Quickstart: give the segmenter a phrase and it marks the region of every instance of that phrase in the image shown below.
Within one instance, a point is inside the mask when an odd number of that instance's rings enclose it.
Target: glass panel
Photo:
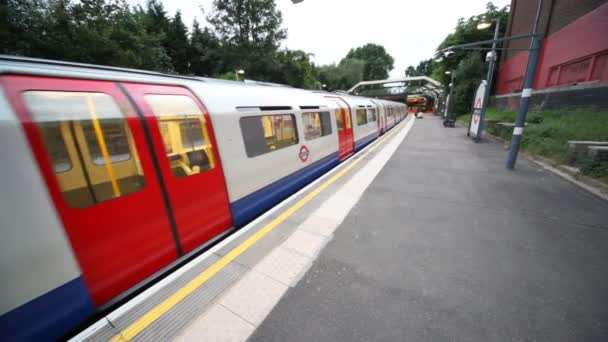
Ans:
[[[111,162],[114,163],[131,159],[130,158],[130,147],[128,142],[124,123],[122,119],[110,119],[100,122],[101,127],[107,147]],[[96,137],[94,126],[92,121],[82,121],[82,126],[89,150],[89,153],[95,165],[104,165],[105,163],[104,157]]]
[[[365,109],[357,109],[356,111],[357,121],[357,125],[363,125],[367,123],[367,114]]]
[[[249,117],[244,117],[240,119],[240,124],[246,151],[248,157],[253,157],[290,146],[298,143],[297,131],[295,125],[295,117],[291,114],[282,114],[280,115],[269,115]]]
[[[304,125],[304,132],[306,140],[311,140],[327,135],[331,134],[331,124],[328,112],[322,112],[320,113],[316,112],[314,113],[303,113],[302,117]]]
[[[342,109],[345,115],[346,119],[346,128],[349,129],[352,127],[351,120],[350,111],[348,109],[344,108]]]
[[[144,96],[147,103],[151,106],[152,110],[159,121],[159,126],[166,155],[173,173],[178,178],[184,177],[212,169],[214,165],[213,148],[209,138],[207,125],[202,111],[193,99],[184,95],[157,95],[149,94]]]
[[[39,123],[39,130],[45,143],[47,149],[52,162],[55,173],[65,172],[70,170],[72,167],[72,163],[68,154],[67,148],[61,131],[61,125],[57,122]]]
[[[24,100],[37,125],[53,164],[59,186],[67,203],[74,207],[85,207],[138,191],[144,187],[145,181],[144,176],[135,147],[132,142],[131,133],[122,113],[112,97],[104,93],[45,91],[28,91],[23,93]]]
[[[342,131],[344,129],[343,126],[343,110],[341,109],[337,109],[339,110],[336,110],[335,114],[337,125],[337,127],[338,131]]]
[[[376,120],[376,110],[374,109],[368,109],[367,112],[368,118],[368,122],[375,122]]]

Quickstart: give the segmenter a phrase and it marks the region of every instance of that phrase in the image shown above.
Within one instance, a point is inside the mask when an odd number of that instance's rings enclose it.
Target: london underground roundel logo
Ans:
[[[306,162],[309,158],[310,152],[307,146],[304,145],[300,147],[299,153],[298,155],[300,159],[302,162]]]

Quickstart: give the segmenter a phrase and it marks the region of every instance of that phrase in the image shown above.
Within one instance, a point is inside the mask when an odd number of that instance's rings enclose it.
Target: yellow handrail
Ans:
[[[114,197],[118,197],[121,195],[120,191],[113,168],[112,169],[111,161],[105,141],[102,130],[95,108],[91,95],[87,95],[87,105],[90,113],[92,117],[92,121],[95,132],[99,145],[101,152],[105,162],[106,168],[108,172],[114,193]]]

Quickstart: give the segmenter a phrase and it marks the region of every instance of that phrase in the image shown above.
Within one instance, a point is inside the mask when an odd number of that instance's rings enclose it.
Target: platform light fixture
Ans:
[[[486,29],[490,27],[492,24],[491,22],[483,21],[477,25],[477,29],[480,30]]]
[[[240,69],[235,71],[235,75],[236,81],[239,81],[239,75],[244,75],[245,73],[246,72],[242,69]],[[244,82],[244,78],[243,76],[243,80]]]

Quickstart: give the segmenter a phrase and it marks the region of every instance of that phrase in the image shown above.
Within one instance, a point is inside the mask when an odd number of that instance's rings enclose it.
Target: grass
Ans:
[[[565,162],[567,154],[569,140],[579,140],[608,141],[608,112],[597,112],[581,110],[573,110],[569,111],[552,111],[532,112],[528,113],[527,121],[522,140],[522,148],[526,151],[552,160],[558,163]],[[606,161],[599,163],[587,163],[580,169],[583,173],[608,183],[608,166]],[[514,122],[516,113],[512,111],[504,111],[489,107],[486,113],[486,120],[495,120],[499,122]],[[498,130],[494,127],[488,127],[488,132],[507,140],[511,139],[512,130]],[[459,118],[463,122],[468,124],[470,114]]]

